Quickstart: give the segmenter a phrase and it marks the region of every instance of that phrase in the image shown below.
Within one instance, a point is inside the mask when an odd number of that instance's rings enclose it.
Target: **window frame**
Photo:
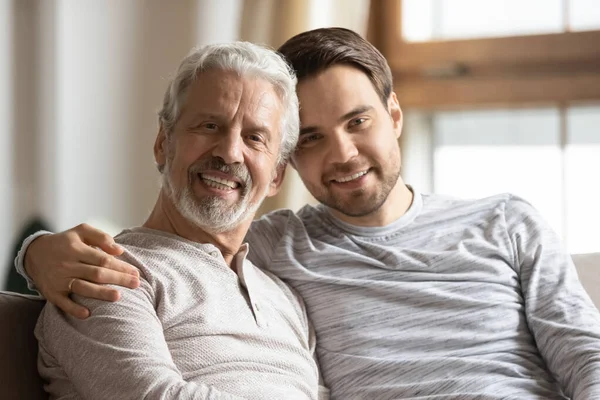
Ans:
[[[402,0],[371,0],[367,37],[387,58],[394,77],[394,88],[401,105],[406,108],[472,107],[476,105],[509,106],[556,103],[566,104],[571,102],[600,100],[600,30],[536,35],[419,42],[406,42],[402,40]]]

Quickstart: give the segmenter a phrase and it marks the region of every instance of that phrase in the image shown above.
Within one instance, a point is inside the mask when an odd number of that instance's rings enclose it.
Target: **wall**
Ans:
[[[82,222],[90,222],[114,234],[123,227],[141,224],[153,205],[159,188],[152,150],[157,127],[156,113],[170,75],[192,46],[237,39],[242,0],[181,0],[169,2],[158,0],[5,0],[0,2],[0,118],[3,132],[0,136],[0,261],[0,287],[2,287],[12,255],[11,250],[19,231],[30,218],[39,215],[55,230],[63,230]]]
[[[12,57],[13,22],[11,17],[13,13],[13,5],[9,2],[0,2],[0,60],[4,60],[0,65],[0,119],[3,125],[1,130],[5,131],[0,134],[0,238],[10,238],[14,226],[12,189],[13,183],[13,142],[14,120],[12,98],[13,87],[12,82],[13,65],[10,61]],[[0,245],[0,255],[6,255],[11,244],[9,240],[1,240]],[[0,274],[0,282],[4,281],[4,274]]]
[[[325,26],[345,26],[365,33],[368,0],[152,0],[0,0],[0,170],[0,289],[11,262],[11,248],[24,224],[35,216],[40,216],[57,232],[87,221],[113,235],[122,228],[142,223],[153,205],[159,186],[152,151],[157,128],[156,115],[169,76],[192,46],[241,39],[276,45],[302,30]],[[298,208],[311,199],[293,170],[289,170],[284,189],[276,200],[264,203],[261,213],[280,207]]]

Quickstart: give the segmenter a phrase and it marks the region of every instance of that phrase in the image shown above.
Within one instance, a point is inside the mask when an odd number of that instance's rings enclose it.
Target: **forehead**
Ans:
[[[381,101],[372,83],[366,74],[354,67],[343,65],[337,65],[326,69],[315,76],[304,79],[297,85],[300,104],[300,117],[303,125],[308,123],[315,124],[320,120],[326,121],[332,118],[338,117],[359,106],[369,105],[374,107],[381,106]]]
[[[230,119],[238,118],[249,122],[263,125],[267,124],[271,125],[278,124],[281,116],[282,106],[281,100],[272,84],[262,78],[250,76],[240,76],[237,72],[215,69],[201,72],[195,81],[190,85],[182,112],[182,117],[186,114],[211,114]]]

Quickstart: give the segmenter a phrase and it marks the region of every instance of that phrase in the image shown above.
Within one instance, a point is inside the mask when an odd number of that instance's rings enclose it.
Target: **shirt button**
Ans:
[[[219,253],[218,255],[218,252],[214,251],[209,253],[211,254],[210,255],[215,258],[218,257]]]

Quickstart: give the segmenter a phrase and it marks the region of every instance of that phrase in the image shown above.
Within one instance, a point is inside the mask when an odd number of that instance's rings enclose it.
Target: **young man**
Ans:
[[[468,201],[423,194],[404,184],[400,174],[400,152],[397,142],[402,126],[402,114],[392,87],[391,71],[382,55],[360,36],[346,29],[330,28],[306,32],[290,39],[279,49],[297,72],[301,127],[299,142],[290,161],[311,193],[322,203],[316,207],[306,206],[296,214],[285,210],[274,212],[253,223],[247,236],[251,260],[287,281],[302,295],[318,336],[317,350],[324,378],[334,398],[349,399],[565,399],[589,399],[600,397],[600,316],[578,281],[574,266],[555,235],[528,202],[508,194]],[[84,244],[88,243],[115,254],[109,238],[93,229],[75,228],[64,233],[38,238],[27,253],[27,269],[43,294],[64,303],[67,310],[82,311],[66,299],[69,279],[131,285],[127,276],[116,271],[128,268]],[[95,284],[84,295],[110,298],[115,292]],[[100,279],[91,279],[100,264],[113,267]]]
[[[247,247],[243,241],[257,209],[265,197],[277,193],[287,156],[295,146],[299,124],[295,77],[283,59],[271,50],[246,42],[206,46],[194,51],[183,60],[165,95],[163,107],[159,114],[160,127],[154,147],[154,156],[162,178],[162,187],[153,210],[143,226],[126,230],[117,236],[117,241],[126,250],[121,257],[140,271],[140,288],[122,292],[123,299],[115,303],[79,298],[91,311],[91,317],[85,321],[66,315],[48,303],[39,318],[35,333],[39,343],[39,371],[52,398],[113,399],[317,399],[319,395],[319,374],[313,351],[314,341],[302,303],[290,288],[271,274],[260,270],[246,259]]]

